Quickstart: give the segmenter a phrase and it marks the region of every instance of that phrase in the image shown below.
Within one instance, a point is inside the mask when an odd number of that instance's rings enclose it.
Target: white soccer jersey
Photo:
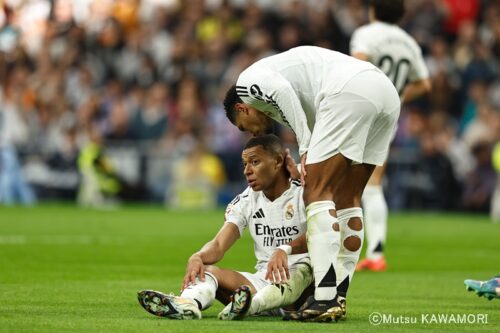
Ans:
[[[397,25],[377,21],[361,27],[353,33],[350,46],[351,54],[358,52],[367,55],[369,61],[381,69],[391,80],[400,94],[408,82],[413,82],[429,78],[428,70],[425,64],[420,47],[412,37]]]
[[[247,226],[254,241],[254,249],[257,262],[255,267],[258,271],[267,269],[267,263],[276,247],[290,242],[306,232],[307,227],[306,222],[305,209],[302,197],[303,191],[301,185],[296,181],[292,181],[288,190],[284,192],[281,196],[273,201],[268,200],[262,191],[254,191],[249,187],[232,201],[227,207],[225,215],[225,222],[235,224],[238,228],[241,236]],[[306,252],[305,254],[289,255],[289,268],[299,262],[309,262],[309,257]]]
[[[371,64],[337,52],[315,46],[301,46],[260,60],[253,64],[241,73],[236,84],[237,93],[244,103],[251,105],[279,123],[288,127],[294,131],[298,141],[300,156],[306,152],[310,141],[312,129],[314,128],[316,111],[324,97],[338,93],[351,78],[360,72],[367,70],[376,70],[376,67]]]

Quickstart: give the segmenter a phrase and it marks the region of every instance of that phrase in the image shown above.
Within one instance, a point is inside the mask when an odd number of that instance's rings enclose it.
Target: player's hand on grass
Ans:
[[[288,266],[288,255],[281,249],[277,248],[273,253],[268,263],[265,279],[277,284],[286,283],[290,277]]]
[[[186,288],[191,284],[195,284],[197,275],[201,281],[205,281],[205,267],[200,255],[195,253],[189,258],[186,269],[186,273],[183,281],[182,290]]]
[[[290,178],[293,179],[300,179],[301,176],[296,163],[292,156],[291,155],[290,150],[287,148],[285,152],[285,163],[287,171],[290,173]]]

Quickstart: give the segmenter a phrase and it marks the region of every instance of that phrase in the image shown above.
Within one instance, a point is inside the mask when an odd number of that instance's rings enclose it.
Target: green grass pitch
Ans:
[[[347,321],[328,324],[284,322],[277,318],[254,318],[241,322],[220,322],[216,317],[222,306],[218,303],[204,313],[202,321],[175,321],[152,316],[140,308],[136,299],[136,291],[146,288],[178,293],[187,258],[213,236],[222,223],[223,212],[171,212],[158,207],[129,207],[114,211],[96,211],[55,204],[31,208],[0,208],[0,332],[301,332],[378,332],[395,331],[500,332],[500,300],[489,301],[466,292],[463,283],[464,278],[487,279],[500,272],[500,224],[491,224],[486,216],[410,213],[393,214],[390,218],[387,252],[389,268],[385,273],[357,273],[350,288]],[[488,324],[445,324],[427,323],[370,325],[368,318],[371,312],[420,318],[422,314],[487,314]],[[252,271],[254,263],[253,249],[250,237],[245,235],[219,265],[223,267]]]

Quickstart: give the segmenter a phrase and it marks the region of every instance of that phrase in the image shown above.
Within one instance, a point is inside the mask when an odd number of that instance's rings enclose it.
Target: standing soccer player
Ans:
[[[315,277],[315,292],[302,309],[289,317],[293,320],[318,321],[335,321],[343,316],[342,301],[353,275],[363,240],[363,228],[361,204],[361,195],[376,165],[382,165],[386,157],[391,137],[397,122],[400,110],[399,96],[393,85],[384,73],[371,64],[337,52],[313,46],[303,46],[259,60],[241,73],[236,84],[228,90],[224,103],[227,116],[240,130],[259,135],[272,130],[272,119],[294,130],[298,142],[302,168],[302,174],[305,179],[304,200],[306,207],[307,231],[307,243]]]
[[[405,13],[404,0],[371,0],[369,10],[370,24],[358,28],[353,34],[351,41],[351,54],[356,58],[370,62],[380,68],[391,80],[401,96],[401,100],[407,102],[416,99],[431,89],[428,71],[425,65],[421,50],[416,41],[397,25]],[[388,207],[383,192],[382,183],[386,165],[375,168],[374,172],[367,185],[363,194],[362,201],[366,228],[367,246],[366,258],[360,261],[357,266],[357,270],[385,271],[386,263],[383,250],[386,240],[388,212]]]

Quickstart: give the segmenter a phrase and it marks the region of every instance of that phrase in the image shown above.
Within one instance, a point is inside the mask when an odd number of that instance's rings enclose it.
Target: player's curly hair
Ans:
[[[284,153],[284,147],[282,142],[276,135],[272,134],[266,134],[259,136],[253,137],[247,141],[244,147],[244,150],[248,149],[253,147],[260,146],[266,151],[274,155],[279,155]]]
[[[392,24],[398,23],[402,18],[405,13],[405,7],[404,0],[370,0],[370,5],[374,10],[375,19]]]
[[[241,98],[237,95],[236,89],[236,85],[232,85],[228,90],[224,99],[223,103],[227,118],[231,121],[231,123],[235,124],[236,119],[236,111],[234,107],[236,103],[242,103],[242,102]]]

